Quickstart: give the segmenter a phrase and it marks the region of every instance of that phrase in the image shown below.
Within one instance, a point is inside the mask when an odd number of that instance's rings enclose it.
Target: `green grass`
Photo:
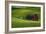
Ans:
[[[24,27],[39,27],[40,25],[40,21],[38,21],[26,20],[18,19],[14,17],[12,20],[12,28]]]
[[[23,27],[36,27],[40,26],[40,23],[24,23],[26,22],[22,23],[18,22],[19,23],[14,23],[12,27],[13,28],[17,28],[20,27],[18,28]]]
[[[12,16],[12,22],[11,20],[12,24],[12,28],[19,28],[23,27],[21,28],[26,27],[40,27],[40,21],[41,23],[40,19],[37,21],[27,20],[25,19],[26,15],[31,14],[31,15],[34,14],[38,14],[39,18],[40,16],[40,7],[29,7],[31,8],[28,7],[26,8],[12,8],[12,14],[11,12]],[[23,18],[24,18],[24,19],[23,20]]]

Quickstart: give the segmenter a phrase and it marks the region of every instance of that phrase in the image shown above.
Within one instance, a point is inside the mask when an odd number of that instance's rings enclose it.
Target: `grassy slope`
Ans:
[[[23,20],[22,17],[20,20],[20,17],[26,16],[28,13],[33,14],[35,13],[40,14],[40,12],[39,8],[30,8],[32,9],[28,8],[24,9],[23,8],[21,9],[17,9],[12,11],[12,26],[13,28],[22,27],[36,27],[40,26],[40,20],[38,21],[27,20]],[[28,9],[28,10],[27,11],[27,9]],[[17,17],[17,18],[16,19],[16,17]]]
[[[18,27],[35,27],[40,26],[40,21],[36,21],[28,20],[24,20],[15,18],[11,19],[13,20],[12,23],[13,21],[12,26],[13,28]]]

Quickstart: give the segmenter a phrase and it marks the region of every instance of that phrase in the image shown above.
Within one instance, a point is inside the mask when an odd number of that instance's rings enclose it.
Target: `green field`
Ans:
[[[12,23],[12,28],[18,28],[23,27],[21,28],[26,27],[40,27],[40,7],[20,7],[12,6],[12,14],[11,12],[12,16],[11,15]],[[32,15],[34,14],[38,14],[38,18],[39,17],[38,21],[28,20],[27,21],[25,17],[29,14]]]

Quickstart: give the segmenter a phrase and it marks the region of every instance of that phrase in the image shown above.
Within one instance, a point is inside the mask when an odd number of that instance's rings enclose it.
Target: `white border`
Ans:
[[[32,30],[43,29],[43,6],[42,5],[38,5],[30,4],[18,4],[10,3],[9,6],[9,31],[16,31],[27,30]],[[41,7],[41,27],[33,27],[29,28],[31,27],[25,28],[11,28],[11,6],[25,6],[36,7]]]

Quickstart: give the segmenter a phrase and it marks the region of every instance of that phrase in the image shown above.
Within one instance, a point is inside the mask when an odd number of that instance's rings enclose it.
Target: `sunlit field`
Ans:
[[[26,6],[22,7],[16,6],[18,7],[14,6],[12,6],[12,10],[11,15],[13,16],[11,16],[12,28],[18,28],[31,27],[40,27],[41,22],[40,19],[40,7],[24,7]],[[33,17],[36,13],[38,17],[32,18],[32,15]],[[29,20],[29,18],[28,14],[29,15],[31,16]],[[27,17],[28,15],[28,19]]]

